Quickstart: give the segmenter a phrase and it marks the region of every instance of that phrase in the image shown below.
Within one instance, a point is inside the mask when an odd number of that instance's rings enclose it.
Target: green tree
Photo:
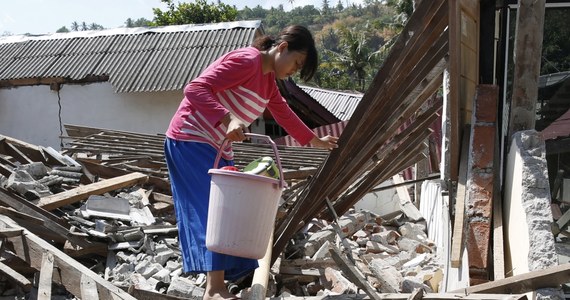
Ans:
[[[88,30],[101,30],[106,29],[103,26],[96,23],[91,23],[90,25],[89,23]]]
[[[414,7],[414,1],[412,0],[386,0],[386,5],[392,7],[396,9],[397,14],[394,18],[396,23],[402,25],[399,27],[403,27],[411,15],[412,15]]]
[[[61,27],[57,30],[56,29],[56,33],[66,33],[71,31],[65,26],[63,26]]]
[[[125,25],[127,28],[140,27],[147,27],[152,26],[152,22],[151,21],[144,18],[140,18],[136,20],[134,20],[130,18],[129,18],[125,21]]]
[[[331,7],[330,9],[329,1],[327,0],[323,0],[322,5],[322,14],[326,16],[332,14]]]
[[[71,30],[74,31],[79,31],[79,26],[80,26],[78,22],[77,21],[73,21],[75,22],[72,22],[71,26]]]
[[[342,12],[344,9],[344,7],[341,0],[338,0],[338,2],[336,6],[337,12]]]
[[[71,30],[67,29],[68,28],[64,26],[57,30],[56,32],[61,32],[78,31],[97,30],[101,30],[105,29],[102,25],[95,23],[88,24],[84,21],[80,23],[77,22],[77,21],[73,21],[71,25]]]
[[[237,14],[237,10],[235,7],[219,2],[216,4],[209,4],[204,0],[196,0],[195,3],[179,3],[175,5],[172,0],[160,0],[168,6],[168,10],[164,12],[158,8],[153,9],[154,16],[153,25],[160,26],[173,25],[192,24],[211,23],[232,21],[236,20]]]
[[[259,5],[255,6],[257,7],[251,8],[250,9],[247,5],[243,10],[239,11],[238,12],[238,19],[241,20],[254,20],[252,19],[262,20],[266,18],[268,12]]]
[[[266,30],[268,34],[276,34],[283,28],[287,26],[290,22],[289,16],[287,12],[285,12],[282,3],[276,8],[271,8],[268,13],[264,20],[267,27]]]
[[[319,46],[321,61],[318,72],[316,77],[316,81],[320,86],[335,89],[348,89],[352,90],[365,91],[375,72],[380,61],[379,53],[376,49],[380,48],[384,39],[376,35],[375,29],[370,26],[368,22],[361,24],[362,20],[358,18],[349,18],[337,21],[333,24],[325,27],[320,33],[316,35],[316,39]]]
[[[292,10],[294,8],[294,4],[295,0],[289,0],[288,1],[291,5]]]
[[[541,75],[566,71],[570,71],[570,26],[567,25],[570,14],[570,8],[550,8],[545,11],[544,26],[544,31],[541,61]]]

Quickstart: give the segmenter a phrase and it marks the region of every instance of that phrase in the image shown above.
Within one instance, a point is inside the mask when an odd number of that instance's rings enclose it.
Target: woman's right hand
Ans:
[[[246,139],[245,133],[249,132],[246,124],[241,120],[229,112],[224,118],[224,125],[228,120],[227,126],[226,137],[230,140],[234,142],[242,141]]]

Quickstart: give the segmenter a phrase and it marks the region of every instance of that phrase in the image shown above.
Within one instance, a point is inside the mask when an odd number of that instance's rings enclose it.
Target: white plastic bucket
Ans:
[[[274,228],[274,223],[280,197],[285,186],[281,164],[275,143],[267,135],[247,134],[249,136],[264,138],[272,145],[280,175],[279,180],[260,175],[250,174],[227,170],[216,169],[221,153],[218,154],[214,164],[214,169],[210,169],[211,179],[208,219],[206,234],[206,247],[211,251],[235,256],[258,259],[263,257],[267,248],[270,237]]]

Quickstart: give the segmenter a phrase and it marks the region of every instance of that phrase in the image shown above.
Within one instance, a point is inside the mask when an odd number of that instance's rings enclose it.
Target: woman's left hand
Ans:
[[[328,135],[324,137],[314,137],[310,142],[314,147],[327,149],[329,150],[333,150],[334,148],[338,148],[338,143],[337,145],[338,137]]]

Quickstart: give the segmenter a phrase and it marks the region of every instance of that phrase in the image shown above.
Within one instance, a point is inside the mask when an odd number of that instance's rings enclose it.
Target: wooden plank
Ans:
[[[4,228],[0,229],[0,237],[3,238],[9,238],[18,236],[22,235],[23,230],[22,229],[14,228]]]
[[[99,298],[96,284],[95,283],[90,277],[84,274],[82,274],[80,283],[81,297],[79,297],[83,300],[98,300]]]
[[[250,290],[248,294],[248,299],[253,300],[262,300],[266,298],[269,275],[271,267],[271,256],[273,241],[273,235],[271,235],[264,255],[261,259],[258,260],[259,268],[255,269]]]
[[[13,170],[15,166],[15,164],[5,158],[1,156],[0,157],[0,174],[6,177],[7,178],[9,178],[13,172]]]
[[[504,242],[503,233],[504,231],[503,224],[502,201],[502,197],[500,192],[493,193],[496,198],[493,202],[493,266],[494,280],[503,279],[505,278],[505,267]],[[497,175],[495,178],[499,178]]]
[[[32,283],[25,277],[8,266],[1,262],[0,263],[0,273],[1,273],[13,282],[22,288],[25,292],[29,292],[30,291],[32,287]]]
[[[451,266],[454,268],[460,268],[462,253],[464,247],[463,243],[464,239],[465,211],[466,184],[467,178],[467,171],[469,151],[470,130],[467,128],[470,126],[465,126],[461,147],[461,158],[459,166],[460,166],[457,187],[455,203],[455,215],[453,229],[453,233],[451,249]]]
[[[9,206],[13,209],[3,209],[18,218],[23,223],[31,224],[30,225],[34,233],[41,232],[43,236],[59,243],[68,243],[74,246],[73,252],[68,252],[72,255],[84,255],[94,253],[106,252],[107,244],[100,242],[89,241],[82,237],[76,236],[70,233],[68,228],[63,226],[68,226],[68,224],[53,214],[39,207],[17,195],[13,194],[6,190],[0,188],[0,202]],[[41,226],[36,226],[40,224],[41,222]]]
[[[23,219],[32,224],[43,226],[44,225],[44,221],[42,219],[31,216],[31,215],[20,212],[10,207],[9,208],[0,206],[0,213],[1,213],[12,218]]]
[[[40,162],[46,162],[38,146],[19,140],[11,137],[2,135],[0,133],[0,139],[4,139],[8,143],[12,145],[17,147],[18,150],[33,161]],[[0,143],[0,148],[2,147]]]
[[[475,293],[520,294],[534,291],[541,288],[559,288],[560,285],[570,282],[570,263],[567,263],[541,270],[533,271],[526,273],[473,286],[449,292],[454,293],[463,293],[467,295]]]
[[[128,293],[134,297],[139,300],[186,300],[189,298],[185,298],[171,295],[162,294],[157,292],[145,290],[138,289],[134,288],[135,287],[131,285],[128,290]]]
[[[25,261],[32,267],[38,270],[42,270],[42,257],[44,252],[48,252],[52,254],[54,259],[54,265],[57,266],[61,279],[61,284],[71,293],[77,297],[81,297],[81,286],[80,282],[83,275],[88,276],[96,285],[102,299],[110,299],[115,298],[120,299],[137,300],[124,291],[104,279],[99,275],[61,251],[41,238],[24,229],[24,233],[23,237],[8,238],[14,246],[13,253]],[[0,226],[19,228],[17,224],[6,216],[0,215]],[[105,297],[106,294],[111,296]]]
[[[449,157],[449,165],[446,165],[446,170],[441,170],[442,173],[450,177],[444,177],[444,180],[457,180],[458,175],[460,147],[459,141],[460,137],[460,112],[461,108],[460,89],[461,69],[460,65],[461,59],[460,42],[461,44],[461,22],[460,1],[448,1],[449,6],[449,89],[447,97],[449,105],[450,118],[449,121],[450,126],[448,151],[446,152]]]
[[[295,275],[310,276],[319,277],[324,275],[324,270],[321,268],[315,268],[305,269],[300,267],[284,266],[280,266],[279,270],[279,274],[286,275]]]
[[[92,175],[96,175],[102,178],[112,178],[116,177],[120,175],[126,175],[131,173],[127,171],[119,168],[111,167],[92,162],[88,160],[78,159],[83,165],[87,171],[89,171]],[[153,176],[149,176],[148,180],[148,184],[152,185],[157,189],[163,192],[168,192],[166,193],[171,194],[171,189],[170,184],[167,180]]]
[[[13,145],[9,143],[5,143],[4,148],[7,152],[7,154],[11,156],[17,160],[19,162],[23,164],[29,164],[33,163],[33,160],[28,157],[21,151]]]
[[[41,198],[38,203],[38,206],[47,210],[51,210],[86,199],[92,195],[99,195],[122,188],[144,183],[148,181],[148,176],[141,173],[132,173],[126,175],[104,180],[60,193],[50,196]]]
[[[414,222],[416,222],[424,219],[421,213],[418,209],[412,202],[409,193],[408,189],[404,186],[398,184],[404,183],[402,176],[398,174],[391,177],[395,185],[397,185],[396,190],[398,197],[400,201],[400,207],[402,211],[408,218]]]
[[[382,299],[378,294],[376,290],[361,276],[356,267],[351,264],[347,260],[343,258],[341,253],[339,249],[335,245],[331,245],[329,251],[333,259],[337,264],[341,270],[348,278],[352,282],[364,291],[371,299],[378,300]]]
[[[54,269],[54,257],[52,253],[45,251],[42,256],[39,280],[38,285],[38,293],[37,300],[50,300],[51,298],[52,277]]]
[[[66,222],[53,214],[37,206],[23,198],[4,189],[0,188],[0,201],[11,208],[0,208],[0,214],[4,215],[13,216],[19,220],[23,224],[29,224],[32,232],[40,234],[45,238],[49,238],[58,243],[68,243],[74,246],[73,250],[68,253],[71,255],[85,255],[93,253],[106,253],[107,244],[100,242],[95,242],[87,240],[83,237],[72,234],[66,226],[70,226]]]

